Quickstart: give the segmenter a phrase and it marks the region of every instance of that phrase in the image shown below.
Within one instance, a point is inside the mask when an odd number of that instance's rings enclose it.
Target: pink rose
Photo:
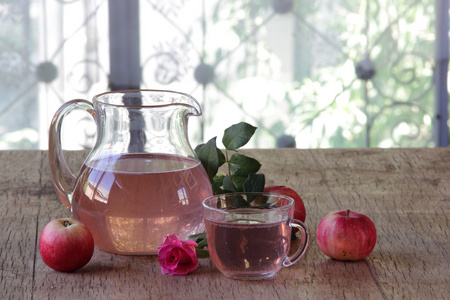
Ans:
[[[158,256],[159,262],[161,266],[161,270],[163,274],[180,275],[185,275],[193,271],[197,268],[199,263],[197,257],[195,248],[197,245],[197,243],[191,240],[183,241],[178,238],[174,233],[163,238],[163,244],[159,247]]]

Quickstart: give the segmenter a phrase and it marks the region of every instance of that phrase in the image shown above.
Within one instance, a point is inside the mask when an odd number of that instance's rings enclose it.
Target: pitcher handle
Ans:
[[[63,118],[69,113],[75,109],[82,109],[91,114],[95,120],[95,114],[93,104],[87,101],[79,99],[75,99],[67,102],[61,106],[55,114],[52,120],[49,131],[49,156],[50,166],[52,174],[54,186],[60,199],[67,208],[71,209],[72,196],[76,181],[76,176],[70,171],[63,154],[61,140],[61,133]]]

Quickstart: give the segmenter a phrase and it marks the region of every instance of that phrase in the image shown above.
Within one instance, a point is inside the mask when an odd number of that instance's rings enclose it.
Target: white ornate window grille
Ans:
[[[203,121],[192,120],[191,131],[194,144],[220,134],[227,127],[235,122],[246,121],[259,127],[251,147],[292,146],[311,147],[419,147],[448,145],[448,0],[404,1],[311,1],[289,0],[256,1],[132,0],[17,0],[0,2],[0,148],[46,148],[48,125],[53,114],[62,103],[73,98],[91,99],[94,95],[111,89],[140,87],[177,90],[191,94],[200,101],[204,109]],[[69,123],[66,127],[73,132],[65,143],[68,148],[89,147],[95,135],[95,128],[87,115],[73,115],[75,127]]]

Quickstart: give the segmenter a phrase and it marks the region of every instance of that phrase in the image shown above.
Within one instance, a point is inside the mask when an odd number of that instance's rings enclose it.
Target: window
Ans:
[[[188,93],[195,97],[203,106],[203,117],[190,120],[191,141],[194,146],[215,136],[220,136],[224,129],[242,120],[259,127],[249,147],[267,148],[295,146],[300,148],[321,147],[423,147],[448,145],[448,1],[438,0],[413,1],[291,0],[252,1],[236,0],[221,1],[217,0],[130,0],[12,0],[0,2],[0,143],[0,149],[23,148],[47,148],[48,127],[55,110],[66,101],[76,98],[91,99],[95,95],[110,89],[127,88],[168,89]],[[64,142],[65,149],[89,148],[95,136],[95,127],[89,117],[81,113],[72,116],[65,126],[72,133]]]

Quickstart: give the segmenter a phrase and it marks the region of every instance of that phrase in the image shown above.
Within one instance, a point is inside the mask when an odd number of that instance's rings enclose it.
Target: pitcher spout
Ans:
[[[175,92],[179,95],[179,97],[173,98],[173,102],[171,103],[176,104],[185,105],[189,107],[187,114],[193,116],[201,116],[202,114],[202,110],[200,105],[197,100],[190,95],[188,94]]]
[[[95,97],[95,102],[118,107],[137,108],[152,108],[173,105],[180,105],[188,107],[187,114],[195,116],[200,116],[202,113],[201,106],[195,98],[188,94],[174,91],[164,90],[158,90],[145,89],[141,90],[129,90],[109,92],[100,94]]]

